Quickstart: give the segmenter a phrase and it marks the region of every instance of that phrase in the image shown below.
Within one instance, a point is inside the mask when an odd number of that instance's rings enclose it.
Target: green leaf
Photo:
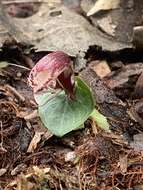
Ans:
[[[4,68],[10,65],[9,64],[9,63],[5,61],[1,61],[0,64],[0,69]]]
[[[48,102],[50,99],[54,97],[55,96],[50,93],[50,92],[46,92],[44,93],[34,94],[34,98],[36,102],[39,106],[41,106]]]
[[[96,110],[96,109],[94,109],[90,116],[93,120],[94,119],[98,126],[108,132],[110,132],[109,125],[109,124],[106,117],[100,113],[98,113],[100,112]]]
[[[69,100],[63,91],[58,94],[54,97],[50,99],[49,100],[49,95],[48,95],[46,100],[46,96],[41,102],[38,100],[41,103],[45,102],[42,106],[40,103],[39,110],[39,114],[41,119],[44,124],[51,132],[57,136],[62,136],[74,130],[80,129],[80,125],[82,128],[82,124],[87,120],[94,108],[94,104],[92,94],[88,86],[79,78],[75,80],[77,81],[76,92],[76,100]]]

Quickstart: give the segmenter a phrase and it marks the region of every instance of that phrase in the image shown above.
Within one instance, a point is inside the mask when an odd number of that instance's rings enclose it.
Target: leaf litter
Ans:
[[[69,24],[71,29],[73,27],[72,23],[74,18],[77,25],[83,23],[82,28],[79,33],[80,42],[76,39],[78,36],[75,31],[73,41],[65,41],[61,38],[59,41],[59,34],[54,32],[48,39],[52,39],[48,44],[45,38],[39,38],[40,42],[37,39],[37,33],[35,36],[35,27],[39,27],[38,24],[33,27],[29,27],[28,38],[24,27],[36,20],[38,14],[45,14],[45,17],[41,23],[45,22],[47,14],[45,13],[46,9],[41,6],[39,11],[32,16],[19,21],[15,18],[3,26],[12,28],[12,36],[19,42],[9,41],[5,44],[1,41],[0,61],[17,64],[17,67],[8,64],[0,69],[0,154],[0,188],[7,190],[19,189],[19,190],[42,189],[55,189],[82,190],[115,189],[119,190],[134,189],[141,189],[143,183],[142,179],[143,175],[142,136],[142,94],[138,93],[138,85],[142,71],[142,62],[137,60],[128,62],[128,53],[124,52],[126,59],[126,63],[122,61],[122,55],[118,52],[122,49],[129,47],[126,43],[116,42],[105,35],[99,33],[99,38],[95,38],[92,43],[80,43],[85,42],[88,35],[80,35],[83,29],[85,24],[89,33],[96,32],[96,27],[90,25],[88,21],[79,12],[78,14],[64,7],[61,8],[63,15],[53,16],[47,22],[55,22],[55,26],[59,27],[59,31],[63,32],[62,28]],[[27,79],[29,72],[24,67],[31,69],[36,62],[48,52],[58,49],[63,50],[74,58],[80,54],[79,51],[84,52],[86,64],[82,68],[80,75],[92,90],[97,105],[96,107],[107,119],[110,126],[111,134],[97,127],[95,131],[95,124],[90,120],[85,121],[85,128],[71,133],[62,138],[58,138],[50,134],[47,130],[43,131],[42,124],[36,112],[37,106],[34,101],[31,89],[27,86]],[[100,55],[104,54],[101,47],[105,50],[112,56],[114,51],[119,54],[118,59],[113,61],[106,57],[98,59],[95,54],[100,51]],[[93,66],[93,62],[106,64],[104,76],[97,72]],[[90,45],[94,45],[98,47],[99,51],[92,50],[87,57],[87,51]],[[30,49],[31,46],[24,46],[23,41],[30,44],[35,45],[39,54]],[[66,18],[66,14],[72,18],[72,22],[67,22]],[[21,22],[22,26],[19,31],[15,25]],[[44,27],[45,33],[39,35],[47,37],[47,29]],[[48,23],[49,30],[53,31],[53,27]],[[98,72],[103,67],[99,63]],[[114,66],[121,61],[120,66]],[[44,13],[40,10],[44,8]],[[75,46],[79,42],[79,47]],[[26,35],[26,39],[22,36]],[[63,27],[62,22],[65,22]],[[100,42],[101,38],[104,41]]]

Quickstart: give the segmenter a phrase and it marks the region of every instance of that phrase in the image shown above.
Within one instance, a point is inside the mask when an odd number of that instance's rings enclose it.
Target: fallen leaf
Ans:
[[[94,61],[90,63],[90,65],[92,68],[100,78],[103,78],[108,75],[111,71],[109,66],[107,62],[108,61],[102,60],[104,61]]]
[[[38,176],[40,181],[44,180],[46,174],[49,173],[50,169],[51,168],[44,168],[42,169],[37,166],[33,166],[34,173],[33,171],[33,173],[37,176]]]
[[[81,78],[89,85],[92,90],[94,98],[95,98],[95,102],[99,104],[101,104],[105,102],[110,104],[113,103],[118,104],[120,100],[116,97],[112,90],[109,89],[94,71],[92,68],[88,68],[88,67],[80,73]]]
[[[1,168],[0,171],[0,177],[4,175],[7,171],[7,169],[5,168]]]
[[[23,114],[23,118],[26,120],[30,120],[35,118],[38,117],[38,113],[37,110],[35,110],[30,113],[30,114],[26,112],[24,113]],[[25,115],[24,116],[24,114],[25,114]]]
[[[133,104],[135,105],[132,105],[129,111],[128,110],[131,119],[132,119],[140,124],[140,126],[142,126],[143,128],[143,101],[141,100],[140,100],[135,103]]]
[[[132,94],[133,98],[134,98],[138,99],[143,97],[143,72],[142,72],[137,81],[134,89],[133,96]]]
[[[27,165],[22,163],[22,164],[17,165],[11,172],[12,177],[13,176],[18,174],[22,172],[26,169]]]
[[[105,0],[98,0],[94,3],[96,4],[91,8],[87,14],[87,16],[90,16],[102,10],[110,10],[118,8],[120,1],[121,0],[107,0],[109,1]]]
[[[24,42],[28,44],[30,44],[30,43],[27,38],[24,34],[15,24],[12,20],[11,17],[10,17],[5,13],[4,8],[1,3],[0,1],[0,32],[1,30],[0,35],[0,47],[2,46],[5,41],[9,39],[9,40],[14,38],[18,41],[20,42]]]
[[[29,153],[34,151],[37,147],[38,143],[40,142],[41,138],[44,133],[45,132],[42,132],[36,131],[34,136],[32,140],[29,145],[27,152],[29,152]]]
[[[133,29],[133,42],[136,48],[138,48],[143,49],[143,26],[135,26]]]
[[[16,27],[23,31],[23,35],[27,37],[28,41],[32,43],[38,51],[55,51],[60,50],[72,56],[81,55],[88,50],[89,46],[97,45],[97,46],[101,47],[105,50],[114,51],[126,48],[132,48],[132,43],[120,42],[120,41],[110,37],[101,31],[96,27],[92,25],[82,16],[74,12],[63,6],[58,6],[52,10],[47,6],[43,4],[40,8],[38,13],[30,17],[24,19],[20,19],[12,18],[13,22],[15,23]],[[52,11],[60,11],[61,14],[53,17],[51,14]]]
[[[136,63],[134,64],[130,64],[122,67],[119,71],[115,73],[116,72],[112,72],[110,76],[106,78],[105,83],[106,81],[107,86],[112,89],[114,89],[114,88],[122,85],[127,82],[128,82],[129,78],[134,75],[138,75],[142,73],[143,71],[143,64],[141,63]]]
[[[36,190],[36,188],[37,190],[36,185],[34,185],[34,183],[29,182],[24,175],[20,175],[19,177],[18,175],[17,182],[17,190]]]
[[[135,151],[143,151],[143,133],[138,133],[140,134],[137,134],[133,136],[133,140],[130,144],[132,148],[134,148]]]
[[[112,19],[111,16],[107,15],[109,16],[104,17],[101,19],[97,21],[98,27],[104,32],[108,35],[111,36],[115,36],[115,34],[116,30],[115,30],[117,26],[116,25],[112,23]]]
[[[127,173],[127,155],[123,154],[120,154],[119,156],[119,160],[120,168],[123,175],[126,171]]]
[[[98,134],[97,125],[96,121],[92,119],[91,121],[90,119],[90,124],[92,128],[92,131],[95,136]]]

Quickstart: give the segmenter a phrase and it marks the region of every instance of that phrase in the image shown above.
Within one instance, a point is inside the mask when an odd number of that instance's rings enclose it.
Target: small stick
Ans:
[[[3,148],[3,132],[2,121],[0,121],[0,125],[1,135],[1,140],[0,147]]]
[[[25,101],[25,97],[24,97],[14,88],[7,84],[6,87],[8,90],[9,90],[23,102]]]
[[[35,110],[33,112],[29,114],[24,117],[25,120],[29,120],[33,119],[37,117],[39,117],[38,112],[39,111]]]
[[[8,63],[8,65],[18,67],[29,71],[32,70],[24,66],[15,64],[13,63]]]
[[[7,151],[3,146],[4,139],[3,134],[3,130],[2,121],[0,121],[0,132],[1,136],[0,149],[1,154],[2,153],[6,153]]]
[[[13,0],[5,1],[3,0],[2,3],[4,5],[13,4],[14,3],[18,4],[25,3],[50,3],[48,4],[55,3],[60,3],[60,0]]]

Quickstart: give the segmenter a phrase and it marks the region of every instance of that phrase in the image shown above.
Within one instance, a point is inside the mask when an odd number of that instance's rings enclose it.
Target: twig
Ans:
[[[7,1],[3,0],[2,3],[4,5],[13,4],[14,3],[18,4],[25,3],[50,3],[48,4],[55,3],[60,3],[60,0],[11,0]]]
[[[0,121],[0,125],[1,135],[1,140],[0,147],[3,148],[3,132],[2,121]]]
[[[131,185],[134,177],[136,175],[134,174],[133,173],[129,180],[128,187],[128,189],[131,189]]]
[[[24,117],[25,120],[30,120],[38,117],[38,113],[37,110],[34,110],[33,112],[29,114]]]
[[[32,70],[24,66],[19,65],[12,63],[8,63],[8,65],[18,67],[29,71]]]
[[[43,3],[44,0],[10,0],[8,1],[2,1],[2,4],[6,5],[15,3],[19,4],[24,3]]]
[[[14,88],[7,84],[6,87],[8,90],[9,90],[17,97],[23,102],[25,101],[25,97],[24,97]]]
[[[3,152],[1,153],[6,153],[7,151],[3,146],[4,139],[3,134],[3,133],[2,120],[1,122],[0,120],[0,131],[1,137],[0,135],[1,139],[0,148],[0,153]]]

